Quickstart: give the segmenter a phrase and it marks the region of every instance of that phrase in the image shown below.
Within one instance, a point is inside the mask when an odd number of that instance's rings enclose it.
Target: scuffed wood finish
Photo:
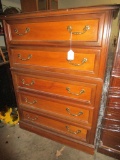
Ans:
[[[104,114],[102,125],[103,127],[101,137],[101,144],[98,149],[98,151],[107,155],[111,156],[115,158],[120,159],[120,32],[119,30],[119,34],[117,46],[115,56],[114,62],[110,79],[111,80],[110,85],[107,101],[107,106],[105,112],[105,116]],[[119,28],[120,30],[120,27]]]
[[[9,53],[10,62],[16,96],[19,109],[20,119],[20,127],[36,133],[56,141],[87,152],[93,155],[95,146],[94,143],[97,123],[100,104],[102,89],[104,81],[106,64],[108,52],[109,39],[110,35],[112,17],[113,11],[117,9],[117,6],[102,6],[100,7],[94,7],[80,8],[64,10],[50,11],[12,15],[4,17],[4,23],[5,31]],[[75,52],[74,59],[71,63],[67,59],[67,52],[71,49]],[[72,32],[68,30],[68,26],[72,26]],[[89,30],[85,30],[85,26],[89,26]],[[84,64],[83,62],[84,58],[88,60]]]

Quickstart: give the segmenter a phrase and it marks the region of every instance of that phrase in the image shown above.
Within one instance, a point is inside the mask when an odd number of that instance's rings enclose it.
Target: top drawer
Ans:
[[[9,22],[8,29],[9,35],[9,39],[13,45],[14,44],[18,43],[20,44],[24,42],[24,43],[31,44],[37,44],[41,43],[42,45],[47,43],[48,44],[56,44],[69,45],[70,38],[72,39],[73,43],[73,44],[78,45],[78,44],[87,45],[101,45],[101,39],[102,39],[104,15],[98,14],[89,14],[87,15],[78,15],[66,16],[56,17],[54,16],[48,19],[48,17],[39,17],[38,19],[34,20],[28,19],[27,21],[23,20],[17,20],[16,19],[14,23],[10,21]]]

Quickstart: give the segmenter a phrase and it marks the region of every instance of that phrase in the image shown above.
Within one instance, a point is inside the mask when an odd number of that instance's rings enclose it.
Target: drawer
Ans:
[[[74,60],[70,61],[67,60],[67,53],[69,49],[63,49],[57,48],[53,50],[54,49],[49,48],[45,49],[46,48],[39,48],[39,50],[35,49],[11,49],[10,60],[11,58],[11,66],[14,67],[19,67],[35,69],[39,69],[44,71],[48,70],[46,71],[58,72],[68,74],[75,74],[79,75],[80,74],[88,76],[88,75],[93,76],[98,76],[98,73],[102,71],[100,70],[104,70],[100,68],[100,52],[102,51],[95,49],[78,49],[74,48],[73,50],[75,54],[74,55]]]
[[[116,95],[118,94],[115,95],[114,93],[113,95],[109,95],[108,100],[108,105],[112,104],[113,105],[120,105],[120,94]]]
[[[120,132],[120,116],[111,112],[106,112],[106,114],[104,118],[103,119],[103,123],[102,126],[103,124],[103,129],[114,132]]]
[[[97,85],[95,84],[93,84],[82,82],[73,81],[60,79],[48,77],[38,76],[40,77],[35,76],[35,77],[29,75],[19,74],[15,74],[16,84],[19,89],[29,89],[34,91],[35,92],[40,92],[38,93],[44,95],[48,96],[57,97],[64,99],[63,98],[68,100],[69,99],[73,100],[74,101],[79,101],[82,103],[84,103],[90,105],[94,105],[94,102],[96,90]]]
[[[109,104],[111,105],[107,106],[107,111],[111,113],[113,113],[117,115],[119,115],[120,111],[120,105],[113,105]]]
[[[120,76],[112,76],[111,81],[111,88],[115,89],[117,89],[115,90],[120,89]]]
[[[118,115],[119,115],[120,111],[120,95],[118,94],[115,95],[114,93],[113,95],[109,95],[107,104],[107,108],[108,112],[112,112]]]
[[[58,44],[62,43],[64,46],[63,42],[69,44],[69,41],[72,33],[72,40],[74,45],[74,42],[78,42],[78,44],[89,45],[101,45],[101,42],[103,30],[104,14],[89,14],[85,15],[81,14],[81,15],[60,16],[60,18],[57,16],[53,16],[49,19],[46,17],[39,17],[36,21],[28,19],[27,20],[27,21],[23,23],[23,20],[15,21],[13,25],[12,22],[8,21],[9,25],[8,24],[9,32],[9,40],[13,43],[21,43],[38,44],[42,43],[40,44],[44,45],[46,41],[47,43],[48,44],[56,42]]]
[[[62,120],[63,118],[74,122],[83,122],[88,124],[88,122],[90,126],[92,122],[93,110],[87,109],[79,105],[78,106],[74,105],[71,105],[60,102],[53,99],[48,99],[42,96],[38,96],[38,95],[31,94],[24,92],[18,92],[19,101],[19,105],[23,108],[26,108],[24,107],[31,109],[41,112],[52,115],[54,117],[60,117]]]
[[[75,126],[69,124],[54,120],[55,119],[52,119],[38,115],[34,114],[29,112],[23,111],[22,119],[21,120],[30,122],[36,125],[38,125],[43,128],[54,131],[54,132],[58,132],[59,134],[63,134],[73,138],[85,140],[83,141],[86,141],[87,131],[88,130]]]
[[[103,130],[102,133],[101,137],[102,141],[102,145],[104,146],[108,146],[107,147],[109,150],[109,146],[111,150],[112,148],[119,151],[120,149],[120,133],[118,132],[116,132],[112,131],[114,132],[107,130]]]

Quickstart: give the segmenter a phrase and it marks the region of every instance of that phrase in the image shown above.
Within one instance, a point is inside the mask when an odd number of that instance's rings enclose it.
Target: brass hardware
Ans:
[[[67,131],[73,134],[77,134],[81,133],[81,130],[78,130],[74,132],[75,131],[70,130],[69,126],[66,126]]]
[[[66,110],[70,115],[78,117],[76,116],[79,116],[83,114],[84,113],[80,111],[78,114],[74,114],[70,113],[70,109],[68,108],[66,108]]]
[[[29,84],[26,84],[24,79],[22,79],[22,84],[28,86],[32,86],[32,85],[36,83],[32,80],[33,81]]]
[[[71,92],[69,87],[66,87],[66,89],[68,92],[69,93],[73,95],[78,96],[86,92],[85,91],[83,88],[78,94],[76,93]]]
[[[74,34],[75,35],[79,35],[83,34],[90,29],[90,25],[89,27],[88,25],[84,27],[82,32],[72,32],[72,26],[67,26],[67,28],[68,32]]]
[[[29,102],[27,98],[25,98],[25,102],[31,105],[37,103],[36,99],[35,101],[34,99],[33,102]]]
[[[26,28],[24,33],[19,33],[18,29],[14,29],[14,31],[18,36],[22,36],[26,34],[30,31],[30,28],[26,27],[28,28]]]
[[[30,53],[26,59],[22,58],[21,59],[21,54],[18,54],[18,58],[23,61],[26,61],[32,58],[32,55]]]
[[[28,115],[30,114],[26,114],[27,118],[28,119],[32,121],[34,121],[38,119],[38,116],[34,117],[36,118],[32,118]]]
[[[86,63],[87,62],[87,58],[83,58],[83,61],[82,59],[81,64],[74,63],[73,64],[71,60],[68,60],[68,62],[72,65],[76,66],[80,66]]]

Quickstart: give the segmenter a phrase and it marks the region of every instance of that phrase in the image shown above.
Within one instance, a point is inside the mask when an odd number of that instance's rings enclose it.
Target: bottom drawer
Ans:
[[[61,134],[64,134],[68,136],[72,137],[76,139],[80,139],[86,141],[87,131],[88,130],[75,126],[65,123],[54,120],[49,118],[34,114],[35,113],[30,113],[26,111],[23,111],[23,118],[22,120],[26,121],[26,120],[30,122],[40,126],[49,130],[55,130],[53,131],[57,132]]]
[[[119,132],[114,132],[114,129],[113,131],[105,130],[103,128],[101,139],[102,142],[101,145],[106,146],[108,147],[119,151],[120,149],[120,137]]]

